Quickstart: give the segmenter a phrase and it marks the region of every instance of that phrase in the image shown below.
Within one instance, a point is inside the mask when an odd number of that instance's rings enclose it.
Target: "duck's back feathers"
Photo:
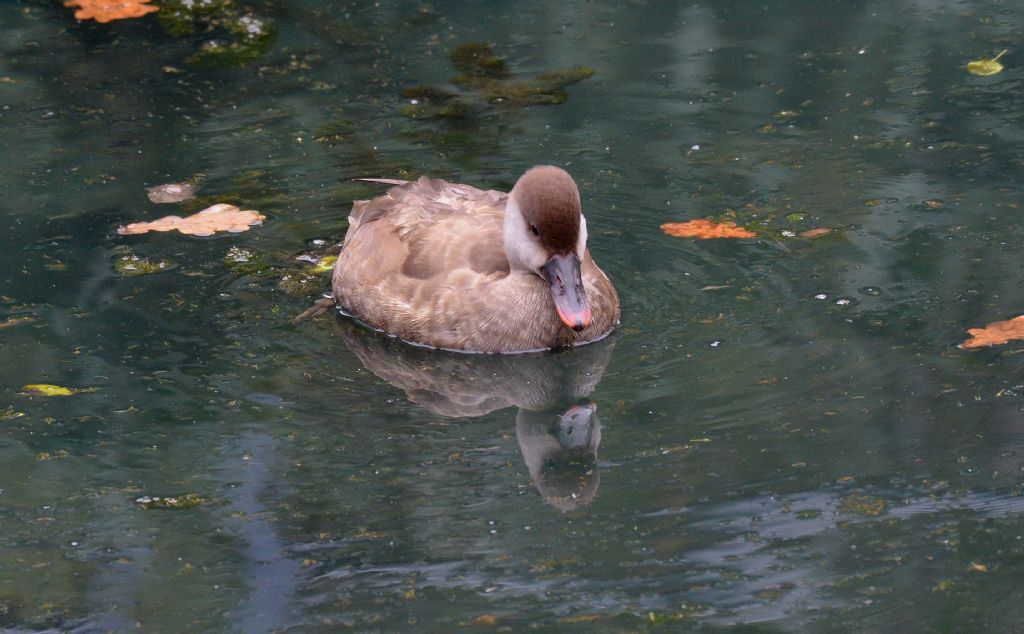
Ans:
[[[618,299],[608,280],[587,254],[582,268],[587,291],[608,306],[595,313],[594,323],[580,334],[567,329],[558,320],[543,280],[532,274],[510,270],[503,242],[503,222],[507,194],[423,177],[391,187],[382,197],[354,203],[349,220],[350,226],[332,278],[334,296],[341,308],[373,327],[410,341],[440,348],[485,352],[504,352],[542,349],[600,338],[612,329],[618,318]]]

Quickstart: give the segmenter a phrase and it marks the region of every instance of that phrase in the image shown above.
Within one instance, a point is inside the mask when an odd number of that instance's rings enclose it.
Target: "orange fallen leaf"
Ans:
[[[150,222],[138,222],[119,227],[117,231],[119,235],[129,235],[142,234],[151,231],[165,231],[176,230],[187,235],[208,236],[218,231],[237,233],[248,230],[251,226],[261,224],[266,217],[253,210],[242,210],[235,206],[223,203],[214,205],[188,217],[169,216]]]
[[[476,618],[473,623],[476,625],[495,625],[497,620],[496,617],[490,614],[485,614]]]
[[[734,222],[728,221],[717,223],[701,219],[680,223],[670,223],[662,224],[661,228],[666,234],[676,237],[692,237],[700,239],[727,238],[747,238],[756,237],[756,233],[738,226]]]
[[[818,227],[803,232],[798,235],[804,238],[815,238],[832,232],[832,229],[825,227]]]
[[[1012,340],[1024,339],[1024,315],[1009,320],[993,322],[984,328],[972,328],[967,331],[973,337],[958,346],[965,349],[1004,344]]]
[[[75,18],[79,20],[95,19],[98,23],[106,23],[115,20],[141,17],[149,13],[158,11],[159,7],[146,4],[151,0],[65,0],[64,7],[76,7]]]

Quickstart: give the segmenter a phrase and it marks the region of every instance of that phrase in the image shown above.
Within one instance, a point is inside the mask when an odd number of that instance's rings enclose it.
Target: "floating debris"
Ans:
[[[151,202],[159,204],[175,203],[195,198],[195,192],[193,186],[185,181],[181,183],[169,183],[147,188],[147,196]]]
[[[171,497],[151,496],[143,496],[136,498],[135,502],[143,509],[148,510],[182,510],[196,507],[209,500],[208,499],[195,493],[188,493],[183,495]]]

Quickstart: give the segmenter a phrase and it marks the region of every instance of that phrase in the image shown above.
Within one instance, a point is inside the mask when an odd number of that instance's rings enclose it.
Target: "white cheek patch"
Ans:
[[[529,230],[520,210],[511,197],[506,204],[504,223],[504,243],[511,270],[523,270],[534,273],[539,273],[540,268],[548,261],[548,255]]]
[[[576,247],[576,254],[581,263],[583,261],[586,250],[586,244],[588,235],[587,230],[587,225],[585,217],[581,212],[580,219],[580,226],[578,239]]]

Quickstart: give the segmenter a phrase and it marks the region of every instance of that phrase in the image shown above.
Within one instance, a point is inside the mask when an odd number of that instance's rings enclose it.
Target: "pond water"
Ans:
[[[430,4],[267,0],[234,3],[273,35],[250,59],[195,60],[213,38],[233,42],[215,14],[181,35],[155,15],[105,24],[78,21],[57,1],[0,2],[0,245],[0,629],[93,631],[451,631],[461,626],[504,631],[666,631],[747,625],[759,631],[1014,631],[1024,616],[1024,358],[1021,343],[963,351],[966,330],[1024,312],[1022,191],[1024,95],[1018,44],[1024,34],[1024,8],[1017,2],[844,1],[534,2],[436,1]],[[539,162],[563,165],[578,179],[590,228],[590,249],[622,295],[622,326],[607,341],[574,351],[513,357],[469,356],[411,348],[332,315],[291,323],[329,284],[309,261],[336,252],[352,201],[381,191],[355,177],[413,178],[423,173],[506,190],[524,169]],[[495,98],[453,83],[451,51],[486,41],[518,82],[555,69],[590,67],[594,76],[529,99]],[[268,219],[248,232],[201,238],[172,233],[118,236],[121,223],[192,212],[220,201],[260,210]],[[699,241],[666,236],[659,225],[702,217],[731,218],[760,232],[757,239]],[[147,186],[195,182],[199,200],[158,205],[146,199]],[[458,94],[449,111],[402,92],[419,84]],[[1008,48],[1003,73],[971,76],[964,65]],[[70,397],[30,396],[21,386],[42,383],[83,390]],[[156,273],[130,276],[124,258],[166,264]],[[145,497],[176,497],[181,508],[162,509]]]

